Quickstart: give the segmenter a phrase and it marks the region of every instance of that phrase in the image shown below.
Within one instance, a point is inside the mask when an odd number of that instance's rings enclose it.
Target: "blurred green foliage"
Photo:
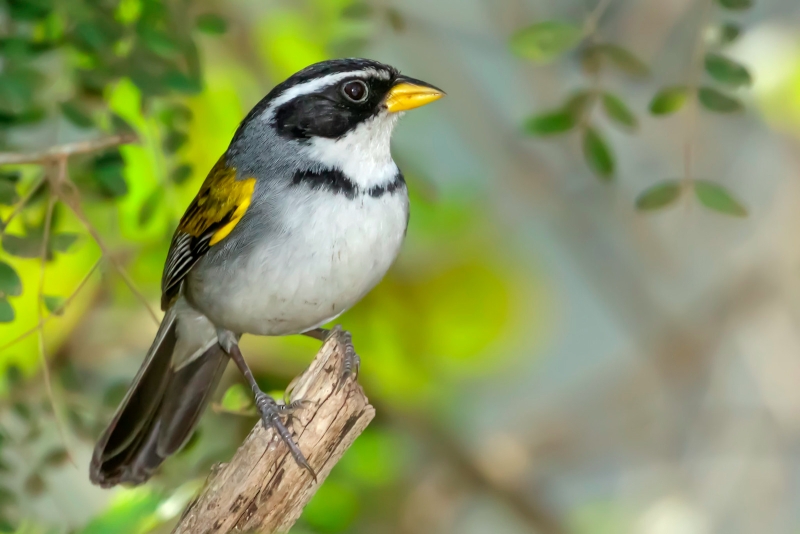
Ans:
[[[572,23],[554,20],[537,22],[514,33],[509,40],[510,49],[518,56],[539,62],[551,61],[573,50],[591,87],[570,96],[561,107],[529,118],[524,124],[525,132],[535,136],[548,136],[576,131],[580,133],[585,163],[594,175],[604,181],[612,181],[617,166],[613,148],[593,120],[592,113],[595,103],[601,101],[607,120],[633,132],[639,122],[634,111],[621,97],[602,90],[603,78],[609,66],[635,80],[648,77],[650,68],[632,52],[617,43],[600,42],[596,32],[597,21],[608,7],[608,2],[598,1],[582,29]],[[696,101],[704,109],[712,113],[729,114],[742,111],[744,107],[740,100],[723,89],[733,90],[752,86],[752,76],[746,67],[719,51],[737,40],[743,31],[737,23],[727,21],[713,27],[713,32],[706,32],[706,20],[702,18],[692,61],[701,65],[707,74],[720,88],[705,85],[691,72],[689,84],[664,87],[650,101],[649,110],[654,117],[670,115],[683,109],[686,103]],[[714,195],[707,191],[708,183],[702,182],[682,189],[695,189],[701,205],[715,212],[735,216],[746,216],[747,210],[720,184],[713,185]],[[655,211],[674,204],[683,190],[670,182],[661,182],[642,192],[634,205],[641,211]],[[717,5],[724,11],[741,12],[752,8],[752,0],[718,0]],[[687,161],[685,181],[692,182],[691,161]],[[692,115],[697,112],[693,105],[686,113]]]
[[[331,0],[213,2],[205,0],[0,0],[0,151],[26,152],[133,131],[139,143],[71,157],[69,171],[90,222],[151,304],[157,305],[161,270],[172,229],[245,113],[274,83],[312,62],[336,56],[361,54],[441,68],[442,79],[484,83],[470,100],[471,83],[445,85],[450,98],[399,127],[457,125],[471,153],[441,154],[440,167],[427,168],[399,142],[394,152],[412,190],[412,217],[404,253],[384,282],[340,320],[354,335],[363,363],[360,379],[379,415],[334,470],[293,533],[416,532],[419,525],[465,527],[485,499],[500,502],[502,518],[531,518],[518,508],[541,497],[571,533],[646,531],[640,520],[660,493],[684,492],[692,507],[726,515],[700,498],[720,472],[714,450],[729,458],[754,422],[750,398],[745,411],[726,442],[716,430],[704,441],[705,412],[693,410],[691,382],[722,382],[700,357],[701,371],[689,369],[714,327],[701,322],[688,344],[672,330],[689,307],[711,307],[715,317],[732,299],[693,298],[697,280],[674,273],[687,264],[724,287],[729,280],[705,269],[741,272],[744,252],[753,248],[752,221],[719,224],[748,234],[746,247],[737,247],[735,269],[720,250],[726,237],[697,230],[702,251],[690,250],[694,263],[662,246],[661,219],[639,218],[629,228],[631,204],[618,213],[605,210],[618,193],[635,199],[635,209],[649,213],[686,203],[714,214],[742,217],[770,203],[735,195],[704,155],[719,149],[704,132],[765,127],[751,118],[751,86],[770,120],[796,135],[800,70],[793,63],[763,68],[752,57],[756,20],[768,7],[748,0],[712,0],[690,4],[673,29],[660,16],[674,8],[665,2],[635,3],[652,17],[633,17],[632,2],[584,2],[488,3],[492,16],[478,17],[461,3],[431,3],[422,11],[409,4]],[[106,258],[92,271],[102,252],[81,221],[60,202],[53,213],[42,295],[38,295],[49,188],[39,164],[0,168],[0,220],[25,207],[3,228],[0,278],[0,531],[27,533],[167,532],[215,463],[227,460],[256,420],[247,390],[232,372],[188,445],[144,488],[102,491],[89,485],[85,471],[92,443],[117,406],[150,341],[154,323]],[[655,379],[650,368],[610,387],[613,404],[598,393],[611,373],[635,370],[626,362],[613,370],[595,349],[618,321],[626,339],[614,351],[628,356],[630,337],[656,338],[663,324],[678,357],[656,365],[666,376]],[[263,387],[277,396],[319,347],[312,339],[243,339],[243,348]],[[601,181],[582,189],[557,172],[551,182],[538,175],[549,138],[532,158],[518,156],[522,142],[502,137],[510,120],[524,125],[520,137],[559,137],[570,144],[576,162]],[[533,378],[514,358],[530,358],[547,339],[561,301],[571,305],[564,328],[568,354]],[[536,269],[514,248],[546,247],[558,276],[581,280],[577,296],[550,295]],[[773,456],[756,446],[747,471],[772,481],[749,491],[779,487]],[[437,173],[460,157],[471,167],[454,185]],[[537,206],[490,206],[498,198],[524,203],[528,186],[537,193]],[[56,410],[47,397],[40,356],[49,358]],[[526,405],[506,392],[535,388],[542,405]],[[535,72],[535,84],[513,88],[507,73]],[[759,444],[769,439],[774,417],[764,408],[766,423],[754,429]],[[691,143],[698,172],[673,157]],[[761,84],[770,68],[790,71],[779,84]],[[651,174],[655,158],[688,170]],[[598,304],[603,323],[580,322],[583,312]],[[643,33],[670,33],[659,53]],[[554,226],[534,236],[530,219],[542,217]],[[46,318],[42,352],[35,334],[40,310]],[[518,116],[519,104],[541,97],[530,116]],[[624,246],[628,229],[648,249]],[[675,456],[685,457],[681,480],[673,478]],[[749,139],[741,152],[751,156],[764,145]],[[681,283],[655,285],[661,269]],[[660,313],[651,311],[659,293],[670,293]],[[489,138],[501,138],[499,154],[488,154]],[[645,162],[629,155],[649,143]],[[782,159],[767,149],[759,163]],[[509,433],[504,437],[482,432],[489,426]],[[769,502],[767,516],[780,506],[778,496]],[[480,62],[505,53],[509,62]],[[523,168],[516,178],[505,166]]]
[[[247,110],[276,82],[313,62],[335,56],[356,55],[381,27],[403,33],[407,22],[398,10],[349,0],[317,0],[255,7],[248,20],[227,16],[232,6],[185,0],[0,0],[0,152],[30,153],[56,145],[133,132],[139,142],[71,157],[68,170],[90,224],[151,303],[157,303],[161,270],[174,226]],[[87,453],[123,395],[145,349],[128,345],[130,337],[141,343],[151,322],[86,227],[63,203],[56,203],[49,230],[44,229],[51,192],[45,166],[30,164],[0,168],[0,217],[3,222],[0,261],[0,532],[145,533],[166,531],[205,478],[211,465],[228,458],[255,421],[248,392],[229,380],[224,394],[182,452],[168,462],[159,477],[144,487],[106,492],[89,486],[86,474]],[[519,342],[541,339],[548,298],[536,274],[514,262],[478,197],[438,197],[425,173],[414,167],[411,155],[395,154],[407,175],[412,197],[412,215],[405,252],[386,280],[342,319],[363,358],[361,381],[385,413],[354,444],[304,513],[297,532],[343,532],[397,515],[420,447],[392,423],[397,414],[415,413],[430,419],[446,419],[458,401],[457,388],[508,368]],[[309,360],[317,345],[305,339],[245,339],[243,347],[264,386],[279,391]],[[41,356],[50,357],[52,386],[57,403],[52,407],[41,374]],[[538,43],[551,54],[566,44],[557,31]],[[38,292],[43,238],[48,234],[42,293]],[[37,330],[40,312],[45,319],[40,346]],[[110,335],[103,345],[91,345],[92,339]],[[617,102],[613,113],[619,120],[625,114]]]
[[[148,151],[136,146],[71,157],[69,171],[92,215],[110,213],[113,199],[128,198],[142,174],[142,159],[160,184],[144,202],[137,202],[138,215],[130,222],[145,228],[165,202],[164,188],[184,183],[192,170],[176,153],[187,137],[191,114],[184,97],[199,93],[203,85],[197,38],[204,33],[217,35],[224,31],[224,23],[216,14],[198,11],[181,2],[165,3],[157,0],[73,1],[38,0],[29,2],[10,1],[0,3],[3,29],[0,50],[3,66],[0,76],[0,151],[31,152],[60,143],[134,131],[149,144]],[[45,231],[47,198],[52,194],[42,176],[46,169],[36,165],[4,168],[0,180],[0,200],[2,217],[2,265],[22,282],[13,290],[0,293],[0,323],[1,340],[13,340],[37,323],[38,307],[43,306],[47,313],[55,313],[100,253],[95,246],[73,247],[83,228],[61,205],[55,207],[50,228]],[[36,339],[28,338],[11,348],[0,348],[0,367],[13,362],[29,373],[35,368]],[[50,234],[45,294],[36,295],[38,267],[33,260],[39,257],[44,235]],[[73,326],[87,304],[97,281],[93,279],[85,296],[78,296],[66,315]],[[49,349],[58,346],[66,330],[47,327],[45,335]]]

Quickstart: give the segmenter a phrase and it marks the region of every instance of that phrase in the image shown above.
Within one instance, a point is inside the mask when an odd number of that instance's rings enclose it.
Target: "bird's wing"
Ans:
[[[178,295],[181,282],[192,267],[208,250],[229,235],[244,215],[250,204],[255,185],[255,178],[237,178],[236,168],[226,166],[224,155],[212,169],[182,218],[172,240],[162,276],[162,309],[166,310]]]

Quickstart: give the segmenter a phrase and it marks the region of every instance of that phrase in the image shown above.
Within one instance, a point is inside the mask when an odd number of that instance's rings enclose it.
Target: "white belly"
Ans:
[[[405,234],[407,220],[408,200],[404,189],[375,198],[368,195],[350,199],[342,195],[318,192],[297,201],[285,211],[281,235],[269,235],[247,255],[219,266],[209,268],[198,274],[202,288],[194,297],[196,304],[216,325],[235,332],[262,335],[282,335],[298,333],[317,327],[335,318],[355,304],[381,280],[397,256]]]

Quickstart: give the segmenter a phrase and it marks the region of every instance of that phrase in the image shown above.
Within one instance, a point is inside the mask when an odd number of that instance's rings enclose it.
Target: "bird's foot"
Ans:
[[[262,391],[258,390],[255,393],[255,404],[261,417],[262,422],[266,429],[273,428],[287,446],[294,459],[299,466],[307,470],[316,481],[317,475],[310,465],[294,440],[290,432],[279,417],[283,414],[289,415],[295,411],[304,407],[307,401],[295,401],[286,405],[278,405],[273,398]]]
[[[305,406],[307,402],[299,400],[281,406],[277,404],[273,398],[261,391],[252,372],[244,359],[238,344],[238,336],[229,331],[219,330],[218,335],[220,346],[226,351],[242,373],[253,391],[255,399],[255,404],[265,428],[273,428],[280,437],[286,444],[298,465],[308,471],[316,481],[316,474],[295,442],[291,434],[281,419],[281,414],[289,416],[295,411]]]
[[[332,330],[318,328],[305,332],[303,334],[323,342],[334,335],[340,335],[345,350],[340,377],[335,392],[339,392],[350,377],[357,379],[360,367],[360,358],[355,350],[350,332],[342,329],[340,325],[336,325]]]
[[[356,352],[352,341],[352,337],[349,331],[345,331],[337,324],[332,331],[332,333],[341,333],[345,351],[343,359],[342,369],[336,391],[340,391],[348,379],[352,377],[355,381],[358,377],[361,362],[360,358]]]
[[[276,408],[280,413],[282,415],[286,415],[291,416],[296,412],[301,410],[307,407],[312,404],[311,401],[304,400],[296,400],[282,404],[276,404]]]

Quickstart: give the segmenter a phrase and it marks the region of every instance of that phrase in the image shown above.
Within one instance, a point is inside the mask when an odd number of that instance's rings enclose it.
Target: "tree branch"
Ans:
[[[221,534],[233,532],[285,533],[296,522],[305,506],[347,449],[375,416],[375,411],[356,382],[350,380],[337,393],[336,388],[343,364],[345,344],[341,333],[334,333],[323,346],[310,366],[297,380],[292,397],[307,401],[307,406],[294,414],[290,427],[300,448],[318,475],[317,481],[295,463],[286,446],[272,429],[265,430],[259,421],[230,462],[213,471],[199,497],[188,506],[172,534]]]
[[[52,147],[45,150],[25,154],[17,153],[6,153],[0,152],[0,165],[43,163],[53,161],[71,156],[77,154],[89,153],[124,144],[136,142],[137,138],[134,134],[120,134],[98,139],[69,143]]]

